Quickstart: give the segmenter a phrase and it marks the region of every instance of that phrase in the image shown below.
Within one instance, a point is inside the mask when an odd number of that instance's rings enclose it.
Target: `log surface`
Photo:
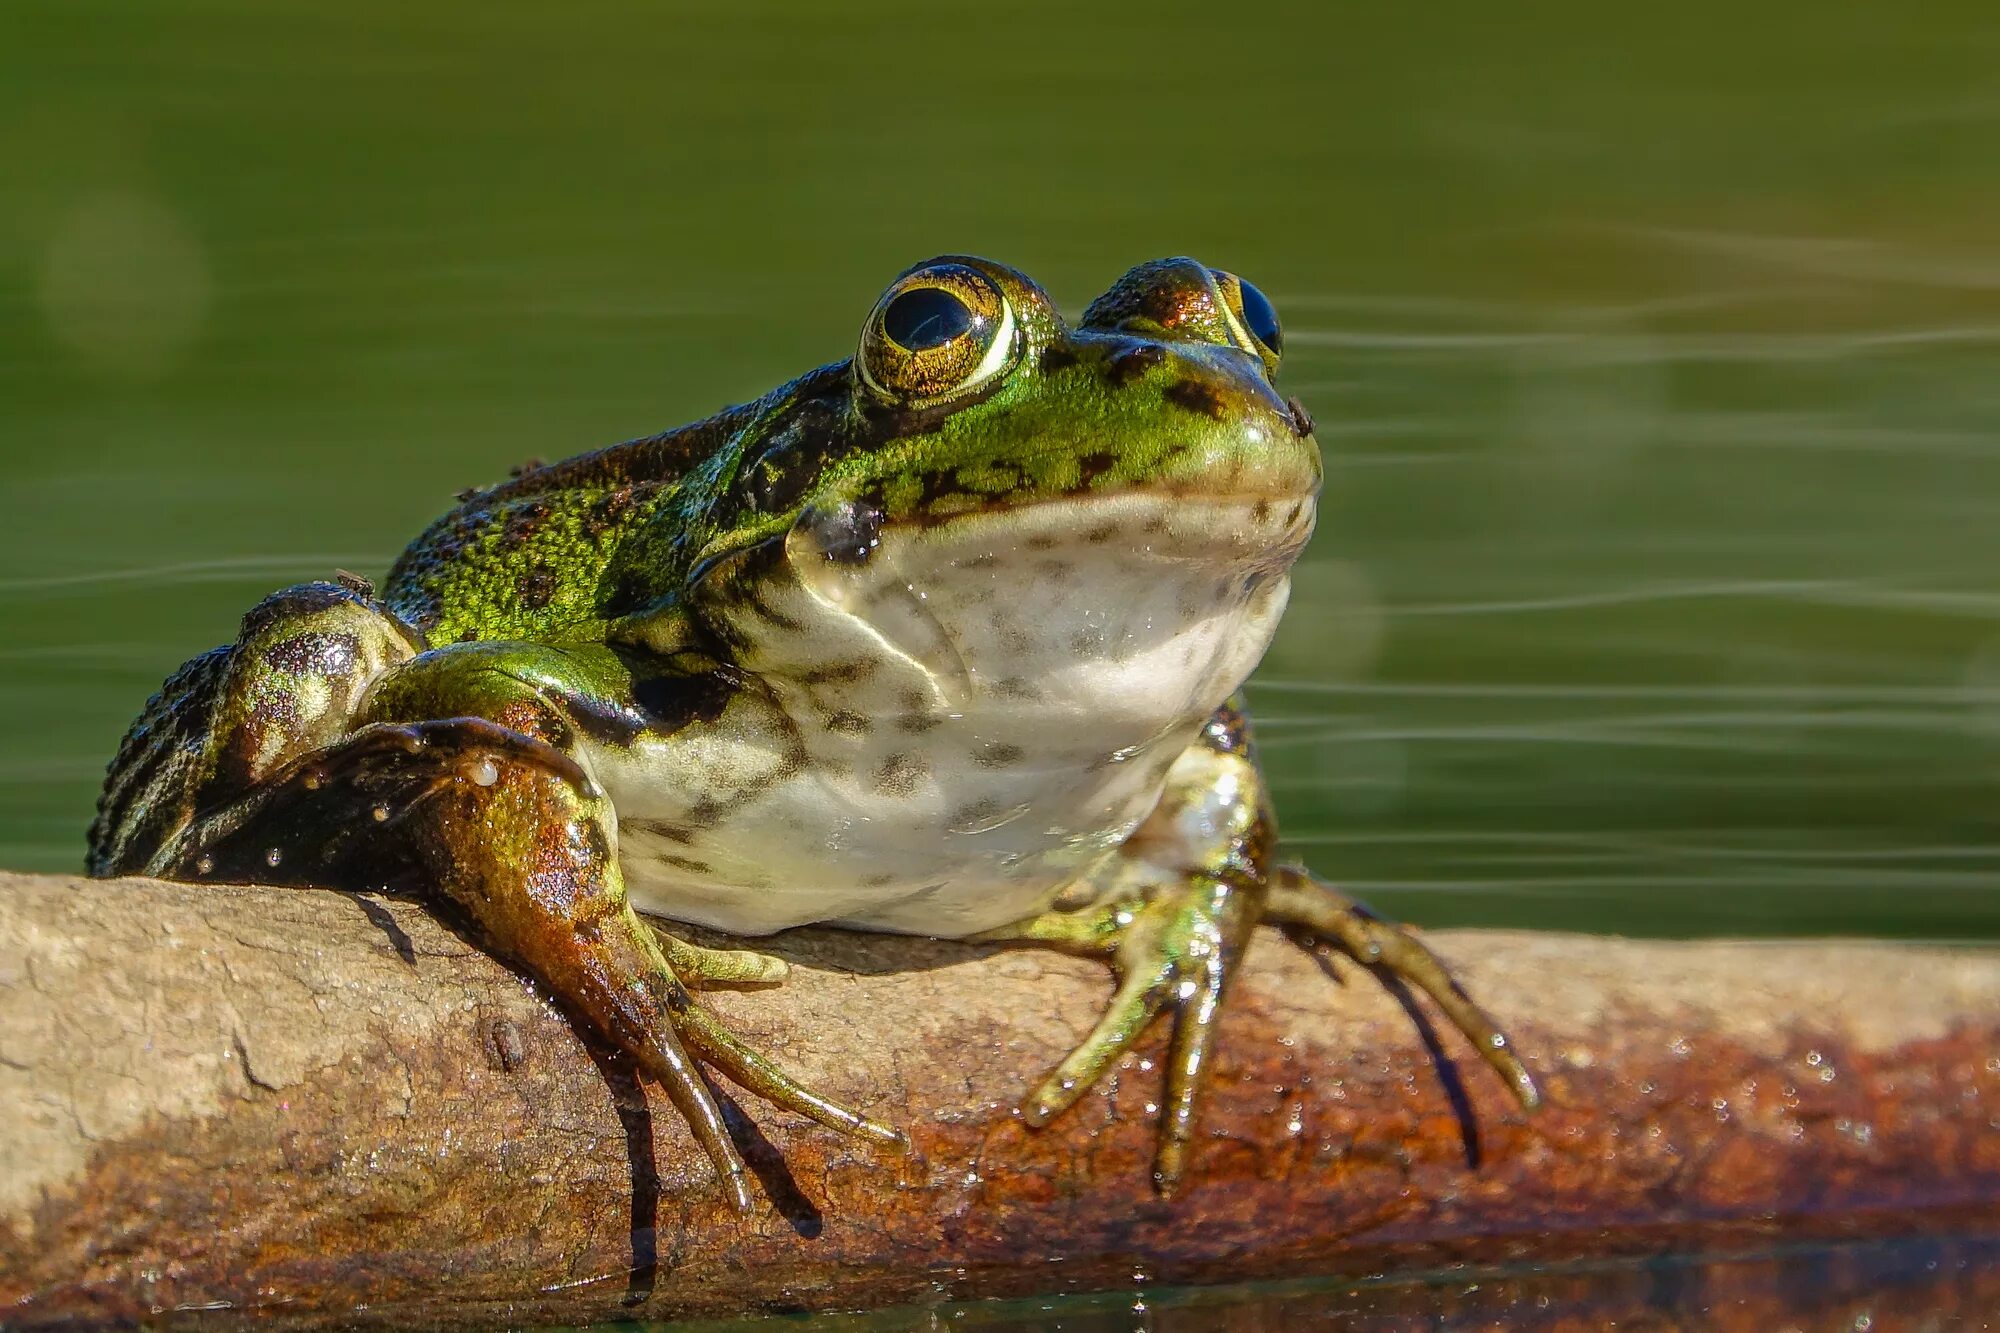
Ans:
[[[1426,937],[1513,1033],[1549,1103],[1526,1117],[1436,1014],[1343,960],[1329,966],[1262,934],[1231,998],[1184,1195],[1159,1201],[1148,1182],[1161,1033],[1055,1126],[1028,1131],[1012,1102],[1089,1028],[1110,989],[1102,966],[1057,955],[822,931],[796,932],[768,943],[796,966],[785,987],[709,997],[738,1033],[814,1085],[912,1132],[909,1156],[870,1151],[740,1095],[734,1129],[766,1188],[755,1216],[734,1216],[670,1106],[578,1036],[545,998],[414,905],[327,892],[0,876],[0,1322],[155,1321],[164,1313],[228,1309],[282,1324],[412,1322],[433,1326],[867,1307],[953,1296],[1119,1287],[1139,1269],[1155,1283],[1571,1257],[1985,1226],[2000,1218],[2000,953],[1855,943],[1678,943],[1456,930]]]

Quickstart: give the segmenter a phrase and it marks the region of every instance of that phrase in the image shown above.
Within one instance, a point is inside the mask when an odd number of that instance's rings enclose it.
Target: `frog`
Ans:
[[[273,593],[244,616],[235,641],[187,661],[144,706],[110,763],[88,845],[88,873],[405,894],[422,899],[555,998],[583,1034],[627,1058],[674,1105],[737,1211],[755,1198],[710,1080],[718,1074],[771,1105],[889,1152],[908,1148],[903,1131],[807,1086],[731,1032],[708,993],[782,983],[787,964],[750,941],[808,924],[1081,953],[1109,963],[1115,986],[1094,1029],[1020,1101],[1025,1123],[1044,1127],[1107,1077],[1156,1023],[1170,1023],[1151,1177],[1162,1196],[1182,1187],[1221,1008],[1259,924],[1328,955],[1342,952],[1429,995],[1528,1110],[1540,1100],[1535,1080],[1505,1034],[1416,935],[1277,853],[1277,820],[1242,695],[1286,608],[1291,572],[1314,529],[1324,469],[1312,417],[1276,387],[1284,336],[1272,301],[1238,274],[1183,257],[1138,264],[1070,322],[1025,273],[973,255],[943,255],[904,270],[874,302],[851,355],[702,421],[544,464],[461,494],[377,583],[345,572]],[[733,937],[703,945],[689,926]]]

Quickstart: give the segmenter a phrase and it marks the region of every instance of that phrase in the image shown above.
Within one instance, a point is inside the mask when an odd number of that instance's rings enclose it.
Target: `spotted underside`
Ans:
[[[752,934],[820,920],[953,937],[1027,916],[1122,842],[1156,802],[1166,771],[1261,656],[1286,602],[1286,567],[1311,528],[1310,505],[1256,501],[1191,503],[1163,496],[1051,502],[933,525],[888,525],[868,562],[829,560],[807,550],[787,565],[801,576],[744,579],[745,596],[719,605],[720,625],[762,687],[736,696],[717,719],[626,746],[584,746],[583,757],[620,810],[620,847],[634,901],[650,911]],[[821,537],[803,529],[791,540],[810,545]]]

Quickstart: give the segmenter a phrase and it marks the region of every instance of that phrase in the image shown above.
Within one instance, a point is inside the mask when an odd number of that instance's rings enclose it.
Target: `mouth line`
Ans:
[[[1130,487],[1108,492],[1080,492],[1047,496],[1027,501],[999,499],[949,514],[922,514],[890,519],[876,511],[867,518],[865,549],[835,555],[823,548],[820,553],[837,564],[870,564],[883,535],[932,533],[957,526],[1017,518],[1028,527],[1066,510],[1080,515],[1129,509],[1155,511],[1147,522],[1156,532],[1169,525],[1164,515],[1175,511],[1217,513],[1232,509],[1254,512],[1260,507],[1294,507],[1284,522],[1287,529],[1294,528],[1301,511],[1315,507],[1321,487],[1317,484],[1302,490],[1215,491],[1161,487]],[[820,538],[805,530],[804,515],[801,520],[746,547],[713,555],[700,562],[687,580],[691,590],[700,587],[717,567],[763,552],[766,558],[783,560],[794,537],[819,544]]]
[[[1125,505],[1199,509],[1255,508],[1260,504],[1274,506],[1316,503],[1321,487],[1315,485],[1299,492],[1284,489],[1227,491],[1136,486],[1105,492],[1081,492],[1048,496],[1026,501],[997,499],[950,513],[912,515],[893,519],[883,518],[878,525],[881,531],[932,529],[1003,514],[1035,515],[1062,508],[1091,509]]]

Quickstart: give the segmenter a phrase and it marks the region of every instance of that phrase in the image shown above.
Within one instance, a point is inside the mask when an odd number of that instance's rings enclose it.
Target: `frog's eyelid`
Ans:
[[[1217,295],[1217,301],[1231,332],[1239,347],[1261,357],[1264,353],[1263,344],[1253,336],[1237,313],[1237,302],[1231,300],[1225,288],[1223,271],[1211,270],[1211,279]],[[1238,285],[1242,279],[1230,275]]]
[[[967,378],[964,387],[969,388],[985,382],[1004,368],[1012,356],[1016,325],[1011,301],[1003,293],[1000,300],[1001,318],[999,328],[981,361]]]

